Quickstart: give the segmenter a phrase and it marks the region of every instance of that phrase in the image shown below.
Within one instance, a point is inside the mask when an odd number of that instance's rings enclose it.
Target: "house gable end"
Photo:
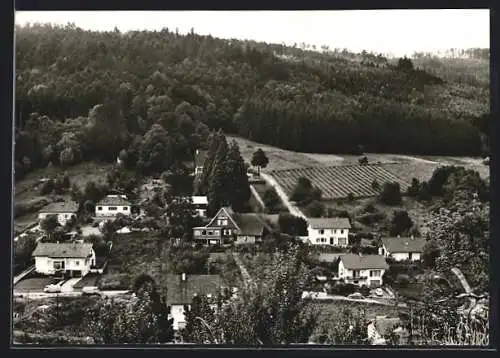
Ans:
[[[220,225],[216,225],[218,219],[228,219],[228,227],[239,230],[241,229],[239,227],[234,220],[225,208],[221,208],[218,212],[211,220],[206,226],[207,227],[212,227],[216,226],[218,227]]]

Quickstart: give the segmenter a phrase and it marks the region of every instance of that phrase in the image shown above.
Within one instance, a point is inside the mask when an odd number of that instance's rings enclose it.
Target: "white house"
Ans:
[[[222,278],[218,275],[190,275],[183,274],[179,275],[166,275],[167,301],[167,305],[171,306],[170,318],[173,318],[173,327],[175,331],[182,330],[185,326],[185,306],[189,307],[193,299],[196,295],[205,295],[209,300],[213,300],[221,292],[222,286]],[[209,305],[215,310],[216,305],[214,304]]]
[[[63,226],[72,218],[76,218],[78,209],[78,204],[74,202],[55,202],[46,206],[39,212],[38,217],[40,221],[51,215],[56,215],[58,220],[59,224]]]
[[[386,238],[381,238],[382,243],[379,249],[379,254],[384,256],[393,258],[396,261],[417,261],[421,260],[421,257],[425,243],[425,240],[422,238],[404,237],[390,237]]]
[[[377,287],[383,285],[383,276],[386,270],[389,268],[384,256],[376,255],[366,255],[346,254],[339,257],[338,274],[339,279],[343,279],[347,283],[352,283],[361,286],[365,285],[369,287]]]
[[[93,249],[93,245],[89,243],[39,243],[31,255],[35,258],[35,271],[41,274],[48,275],[62,275],[67,274],[71,277],[82,277],[89,273],[91,267],[95,265],[96,261],[95,253]]]
[[[310,244],[317,245],[328,245],[345,247],[349,245],[348,238],[349,230],[351,226],[348,218],[308,218],[308,240]]]
[[[95,211],[96,217],[104,217],[111,218],[116,217],[117,214],[122,214],[127,216],[131,215],[131,203],[127,199],[126,195],[108,195],[108,196],[96,204]]]
[[[192,196],[192,203],[197,215],[204,218],[207,216],[208,202],[208,200],[207,196]]]

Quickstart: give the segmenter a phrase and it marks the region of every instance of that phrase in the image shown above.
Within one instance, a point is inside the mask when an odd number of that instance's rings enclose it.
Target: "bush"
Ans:
[[[279,210],[281,205],[281,201],[278,195],[274,189],[272,188],[267,188],[264,193],[262,197],[262,199],[266,207],[269,211],[270,214],[277,213]]]
[[[323,216],[325,212],[325,206],[320,202],[316,200],[313,200],[305,209],[305,210],[309,217],[318,218]]]
[[[400,235],[408,231],[413,226],[413,222],[409,215],[407,211],[401,210],[397,210],[393,212],[393,217],[391,221],[390,231],[390,235],[395,236]]]
[[[386,183],[383,185],[381,193],[379,198],[381,202],[387,205],[397,205],[401,203],[402,199],[401,194],[400,187],[399,183],[395,182],[393,183]]]
[[[407,287],[410,282],[410,278],[409,275],[405,274],[397,274],[395,281],[395,283],[401,287]]]
[[[329,294],[336,295],[347,296],[358,291],[358,286],[354,285],[355,284],[343,283],[338,283],[336,284],[331,286],[330,290],[328,292]]]
[[[40,195],[47,195],[51,194],[54,190],[55,188],[55,184],[53,180],[51,179],[49,180],[48,180],[43,183],[42,184],[40,188]]]
[[[364,285],[362,285],[359,290],[360,293],[365,297],[369,296],[370,292],[370,288],[368,286]]]
[[[367,213],[356,217],[357,221],[361,222],[363,224],[368,226],[372,226],[373,224],[383,222],[386,218],[386,217],[384,213]]]

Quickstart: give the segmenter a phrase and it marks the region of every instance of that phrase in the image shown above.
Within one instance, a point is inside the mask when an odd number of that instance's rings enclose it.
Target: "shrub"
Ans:
[[[321,217],[324,215],[325,211],[325,206],[320,202],[316,200],[314,200],[305,208],[308,215],[309,216],[314,218],[317,217]]]
[[[407,287],[410,282],[410,278],[409,275],[405,274],[397,274],[395,281],[395,283],[401,287]]]
[[[386,183],[383,185],[381,193],[379,198],[381,202],[387,205],[396,205],[400,204],[402,199],[401,194],[400,187],[399,183],[395,182],[393,183]]]
[[[359,290],[360,293],[365,297],[369,296],[370,292],[370,288],[368,286],[364,285],[362,285]]]
[[[52,193],[55,187],[55,184],[53,180],[51,179],[49,180],[48,180],[43,183],[42,184],[40,188],[40,195],[48,195]]]
[[[328,293],[330,294],[337,295],[347,296],[348,295],[357,292],[358,288],[356,285],[347,283],[338,283],[336,284],[331,286],[331,287]]]
[[[386,218],[385,214],[380,212],[381,213],[377,212],[378,213],[367,213],[356,217],[357,221],[358,221],[365,225],[371,226],[376,223],[379,223],[385,220]]]
[[[393,212],[393,217],[391,221],[390,231],[390,235],[395,236],[402,234],[408,231],[413,225],[413,221],[409,216],[407,211],[401,210],[397,210]]]

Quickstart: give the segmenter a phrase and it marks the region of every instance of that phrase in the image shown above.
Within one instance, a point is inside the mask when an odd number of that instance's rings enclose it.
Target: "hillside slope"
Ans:
[[[455,59],[452,66],[448,60],[433,59],[431,64],[418,59],[414,63],[406,59],[393,62],[380,55],[350,53],[346,51],[327,51],[323,53],[274,44],[219,39],[195,34],[180,35],[166,29],[154,32],[140,31],[125,33],[84,31],[72,25],[61,27],[35,25],[30,27],[16,27],[16,171],[29,170],[42,166],[42,153],[53,161],[69,146],[89,154],[82,161],[97,156],[115,159],[128,135],[143,135],[156,122],[170,131],[180,131],[185,136],[195,133],[202,137],[207,136],[204,128],[219,129],[264,143],[295,151],[325,153],[356,153],[363,151],[378,153],[398,153],[477,156],[484,151],[484,141],[477,122],[488,109],[489,91],[484,79],[488,66],[487,56],[471,61]],[[87,119],[93,116],[92,123],[99,117],[112,118],[112,132],[120,131],[120,137],[109,146],[85,138],[85,128],[92,125]],[[113,104],[112,108],[97,114],[92,109],[99,104]],[[191,147],[204,144],[195,139],[187,141]]]

